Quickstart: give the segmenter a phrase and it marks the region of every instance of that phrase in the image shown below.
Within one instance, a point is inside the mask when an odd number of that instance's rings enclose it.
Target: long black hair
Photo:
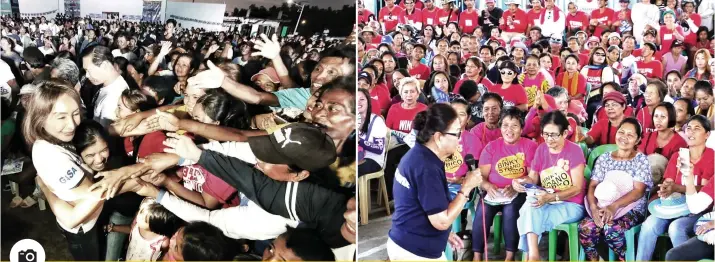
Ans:
[[[234,98],[221,89],[211,89],[206,92],[206,94],[199,98],[196,103],[201,105],[206,115],[213,120],[219,122],[219,125],[241,129],[250,129],[250,117],[247,112],[247,105],[242,101]]]
[[[450,124],[458,118],[456,111],[448,104],[439,103],[432,105],[426,110],[419,113],[415,116],[413,123],[413,129],[418,131],[416,139],[418,143],[425,145],[433,136],[437,132],[445,133],[449,128]]]
[[[360,132],[361,133],[367,134],[371,119],[372,106],[370,101],[371,97],[368,90],[363,88],[358,88],[358,92],[362,93],[366,98],[368,100],[367,105],[367,114],[365,118],[364,122],[362,126],[358,127]]]

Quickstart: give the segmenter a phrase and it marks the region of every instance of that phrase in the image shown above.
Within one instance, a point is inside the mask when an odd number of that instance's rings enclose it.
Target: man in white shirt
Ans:
[[[19,88],[15,79],[15,77],[11,70],[10,66],[3,60],[0,60],[0,97],[7,98],[12,103],[13,94],[17,94],[19,92]]]
[[[545,0],[545,10],[539,18],[537,24],[542,30],[542,36],[557,36],[559,37],[563,35],[566,26],[565,21],[566,16],[555,4],[555,0]]]
[[[85,69],[87,78],[95,85],[103,85],[94,99],[94,120],[98,122],[107,129],[117,118],[116,113],[120,96],[123,91],[128,89],[128,85],[117,70],[113,66],[113,57],[109,48],[102,46],[92,46],[83,53],[83,68]]]
[[[129,42],[126,35],[122,33],[118,33],[117,35],[116,33],[116,41],[118,48],[113,50],[112,53],[113,57],[123,57],[132,62],[137,59],[137,56],[128,48],[129,44]]]

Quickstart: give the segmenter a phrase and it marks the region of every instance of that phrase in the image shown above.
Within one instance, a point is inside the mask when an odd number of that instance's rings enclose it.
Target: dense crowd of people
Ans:
[[[569,260],[577,260],[581,247],[586,260],[612,259],[688,261],[713,258],[715,236],[713,214],[715,155],[715,104],[713,98],[715,41],[712,28],[703,26],[714,18],[715,5],[712,1],[674,0],[621,0],[614,11],[607,0],[597,0],[598,8],[585,13],[571,0],[564,11],[552,0],[534,0],[524,7],[520,1],[506,0],[504,11],[492,0],[481,1],[469,0],[436,0],[376,0],[377,12],[366,9],[363,1],[358,2],[358,145],[364,154],[359,156],[358,176],[383,170],[394,207],[386,248],[390,260],[446,260],[450,250],[464,248],[463,235],[470,239],[475,262],[487,258],[486,244],[494,219],[501,219],[504,242],[507,260],[515,260],[518,250],[530,261],[540,261],[539,244],[542,235],[564,225],[573,230],[568,233]],[[665,232],[673,247],[662,257],[655,257],[656,242]],[[467,206],[471,206],[472,232],[458,232],[454,223],[466,229]]]
[[[354,260],[356,229],[355,181],[356,177],[356,60],[354,36],[338,42],[324,37],[245,35],[233,30],[212,32],[199,28],[183,28],[172,18],[161,24],[116,20],[96,20],[58,15],[54,18],[1,17],[0,21],[2,60],[0,64],[0,85],[2,92],[2,161],[23,163],[19,172],[3,176],[19,186],[9,207],[26,208],[36,205],[38,198],[47,199],[73,260],[141,261],[224,260],[286,260],[299,261]],[[71,258],[48,257],[47,260],[66,260]]]

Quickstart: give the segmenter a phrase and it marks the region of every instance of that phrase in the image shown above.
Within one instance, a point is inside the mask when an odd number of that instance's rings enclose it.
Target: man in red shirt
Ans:
[[[379,12],[379,22],[384,26],[384,33],[394,31],[398,23],[398,16],[402,13],[403,9],[395,5],[395,0],[385,0],[386,5]]]
[[[435,6],[434,4],[434,0],[426,0],[425,3],[425,8],[421,10],[422,12],[422,24],[425,25],[437,25],[439,21],[439,14],[441,13],[441,9]]]
[[[655,44],[656,43],[657,31],[654,29],[649,29],[644,33],[643,40],[646,43],[651,43]],[[632,54],[635,58],[635,61],[642,61],[643,59],[643,46],[639,49],[637,49],[632,52]],[[653,57],[661,57],[663,56],[659,53],[661,52],[656,51]]]
[[[404,4],[406,8],[399,17],[399,23],[402,24],[414,26],[417,30],[421,30],[422,26],[422,10],[415,8],[415,0],[405,0],[400,4]]]
[[[535,25],[539,25],[539,19],[541,12],[542,8],[541,4],[541,0],[531,0],[532,7],[527,13],[528,27],[530,28],[534,26]]]
[[[662,79],[663,70],[662,65],[660,61],[654,59],[653,54],[654,56],[656,48],[654,43],[645,43],[642,53],[643,59],[644,60],[636,62],[637,66],[638,72],[648,78],[655,78]]]
[[[601,37],[602,31],[611,28],[613,21],[616,21],[616,15],[614,10],[607,7],[607,0],[598,0],[600,8],[592,11],[591,14],[590,24],[590,28],[593,32],[592,36]]]
[[[421,63],[421,59],[424,58],[427,49],[425,45],[420,44],[416,44],[412,50],[412,54],[410,56],[410,62],[408,66],[410,75],[418,79],[423,80],[427,80],[430,76],[431,71],[429,67]]]
[[[566,17],[566,23],[567,35],[573,35],[578,31],[587,29],[589,24],[588,15],[582,11],[578,10],[574,2],[570,2],[568,5],[568,13]]]
[[[369,18],[371,15],[374,16],[374,14],[365,8],[365,6],[362,0],[358,2],[358,23],[361,24],[366,24],[369,22]]]
[[[449,23],[450,22],[458,22],[458,20],[459,14],[457,13],[457,9],[455,5],[455,0],[444,0],[442,9],[439,14],[439,24],[441,25],[445,25]]]
[[[479,14],[475,7],[475,3],[474,0],[464,0],[464,5],[465,3],[466,8],[459,16],[459,26],[462,30],[463,33],[472,35],[471,34],[474,32],[475,28],[479,26],[478,22],[479,20]]]
[[[529,21],[528,21],[526,12],[525,12],[519,8],[519,3],[515,0],[506,0],[504,3],[508,5],[508,9],[504,12],[502,17],[499,22],[500,24],[500,28],[502,31],[502,39],[506,42],[511,42],[512,37],[520,35],[524,35],[527,31]]]

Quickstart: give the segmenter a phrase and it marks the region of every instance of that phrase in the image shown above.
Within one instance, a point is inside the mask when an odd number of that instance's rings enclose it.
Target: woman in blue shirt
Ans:
[[[482,182],[478,169],[468,173],[462,184],[462,188],[451,202],[445,172],[445,159],[457,152],[461,130],[461,124],[456,112],[449,104],[435,104],[426,110],[417,114],[413,123],[415,130],[419,130],[416,137],[417,143],[401,160],[396,172],[393,192],[395,207],[387,245],[389,260],[447,260],[443,252],[448,242],[454,246],[462,246],[461,240],[454,233],[450,234],[451,225],[462,210],[471,191]]]

